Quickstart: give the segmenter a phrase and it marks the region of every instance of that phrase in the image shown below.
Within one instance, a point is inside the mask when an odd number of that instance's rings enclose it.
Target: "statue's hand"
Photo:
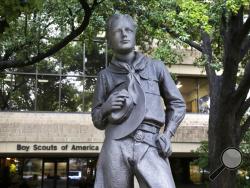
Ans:
[[[171,156],[172,152],[171,141],[170,137],[165,134],[159,134],[159,135],[156,140],[156,145],[158,146],[159,150],[158,150],[160,155],[164,158],[166,158],[170,156]]]
[[[107,115],[114,111],[114,110],[118,110],[121,109],[124,104],[124,103],[126,99],[127,96],[128,98],[128,95],[123,92],[118,91],[113,93],[112,93],[105,102],[102,106],[102,110],[105,115]]]

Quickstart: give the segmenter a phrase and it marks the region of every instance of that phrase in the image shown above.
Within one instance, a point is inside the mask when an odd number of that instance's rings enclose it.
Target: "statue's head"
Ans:
[[[134,50],[136,38],[135,36],[136,34],[136,24],[132,18],[132,17],[126,14],[125,15],[121,14],[113,14],[109,19],[107,23],[106,34],[109,46],[110,46],[112,50],[116,53],[125,54],[130,52]]]

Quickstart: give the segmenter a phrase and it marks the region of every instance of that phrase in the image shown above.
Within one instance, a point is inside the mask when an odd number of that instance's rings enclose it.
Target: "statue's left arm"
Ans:
[[[165,65],[161,62],[158,63],[159,79],[159,86],[162,98],[163,98],[166,109],[165,114],[166,112],[166,119],[165,123],[164,134],[168,136],[168,137],[172,137],[175,133],[179,125],[185,116],[186,108],[185,102],[180,92],[176,86],[170,74]]]

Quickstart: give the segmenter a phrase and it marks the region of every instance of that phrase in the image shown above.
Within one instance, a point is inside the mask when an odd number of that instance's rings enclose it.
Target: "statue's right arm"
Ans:
[[[92,120],[95,127],[102,130],[106,128],[107,120],[107,114],[104,112],[103,105],[106,99],[107,89],[105,76],[103,71],[101,71],[98,75],[97,83],[96,83],[93,100],[92,110],[91,114],[92,116]]]

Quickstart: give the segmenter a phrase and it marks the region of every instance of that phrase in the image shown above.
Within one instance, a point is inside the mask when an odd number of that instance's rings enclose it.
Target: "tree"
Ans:
[[[211,171],[219,166],[221,153],[228,147],[234,147],[238,148],[242,139],[250,125],[250,116],[244,121],[242,121],[243,117],[250,105],[250,100],[247,96],[250,85],[250,65],[249,58],[250,38],[249,34],[250,28],[250,16],[249,1],[240,0],[214,1],[200,1],[188,0],[184,1],[181,0],[177,1],[167,1],[149,2],[150,6],[157,11],[147,11],[148,15],[145,16],[150,23],[164,30],[173,37],[196,49],[202,53],[202,61],[206,71],[209,83],[211,104],[210,108],[209,127],[208,135],[209,139],[209,166]],[[214,188],[230,188],[236,186],[236,171],[226,171],[209,185]],[[240,78],[236,76],[241,70],[244,75]],[[221,69],[223,73],[220,75],[215,71]]]
[[[58,62],[62,62],[63,70],[62,74],[66,74],[73,71],[80,73],[82,69],[82,42],[87,38],[93,38],[98,31],[93,28],[98,27],[99,21],[97,16],[92,16],[94,12],[103,1],[98,1],[74,0],[65,2],[63,1],[39,1],[41,0],[31,1],[12,0],[0,3],[1,26],[5,24],[0,33],[0,71],[5,69],[23,72],[31,72],[35,73],[37,68],[38,72],[57,73],[56,68],[59,64]],[[68,80],[66,77],[62,77],[61,81],[63,85],[61,92],[61,107],[59,110],[58,98],[58,94],[60,82],[59,77],[51,78],[49,83],[39,83],[39,90],[35,92],[35,75],[29,76],[16,75],[12,82],[10,76],[2,74],[0,78],[1,87],[0,98],[0,106],[1,110],[34,110],[36,105],[37,110],[53,110],[76,111],[83,108],[85,109],[89,108],[91,100],[85,100],[84,107],[80,105],[82,102],[82,94],[76,91],[80,89],[72,85],[72,81]],[[90,79],[86,79],[86,89],[95,82],[94,78]],[[78,36],[78,44],[71,44],[69,43]],[[88,29],[91,17],[94,26]],[[43,98],[47,102],[40,103]],[[82,79],[78,79],[78,84]],[[86,97],[91,97],[91,93]],[[30,65],[36,64],[35,67]],[[36,95],[37,101],[34,100]]]
[[[57,1],[49,0],[51,1],[42,1],[38,0],[34,1],[13,0],[9,1],[5,1],[0,3],[0,25],[2,26],[0,32],[0,71],[1,71],[7,68],[21,67],[31,65],[36,63],[54,54],[60,50],[86,30],[93,13],[96,8],[102,1],[98,2],[97,0],[89,1],[85,0]]]

